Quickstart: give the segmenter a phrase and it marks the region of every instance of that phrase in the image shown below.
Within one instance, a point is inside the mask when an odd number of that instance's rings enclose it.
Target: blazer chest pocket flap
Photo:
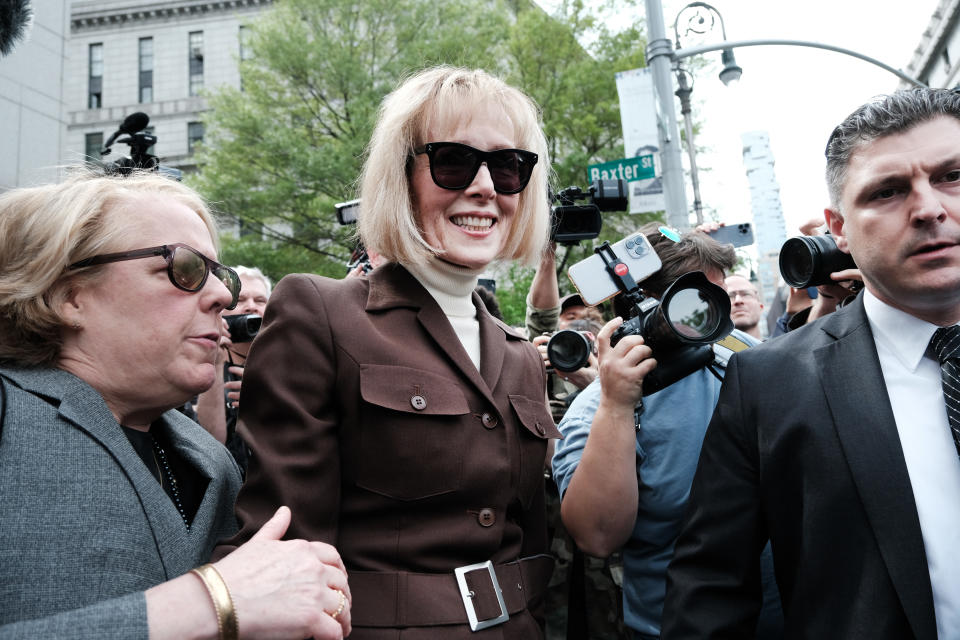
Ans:
[[[408,367],[387,365],[362,365],[360,372],[360,386],[362,401],[359,429],[361,433],[361,456],[357,462],[357,483],[360,487],[388,497],[403,500],[414,500],[451,492],[459,488],[464,434],[464,421],[470,412],[468,402],[461,387],[449,378],[433,372]]]
[[[545,400],[533,400],[523,395],[509,395],[510,402],[526,430],[533,435],[539,438],[562,438],[561,434],[554,424],[551,414],[547,407]]]

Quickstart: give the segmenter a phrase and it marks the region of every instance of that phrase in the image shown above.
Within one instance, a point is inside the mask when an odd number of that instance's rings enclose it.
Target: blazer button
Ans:
[[[496,522],[496,518],[494,510],[489,508],[481,509],[478,515],[478,521],[481,526],[488,527],[492,526]]]
[[[419,411],[425,409],[427,405],[426,399],[421,395],[415,395],[411,397],[410,402],[413,408]]]
[[[540,435],[545,435],[545,429],[539,421],[537,421],[535,425],[536,432]]]
[[[495,428],[499,424],[498,418],[494,415],[490,413],[483,413],[481,417],[481,421],[484,426],[489,429]]]

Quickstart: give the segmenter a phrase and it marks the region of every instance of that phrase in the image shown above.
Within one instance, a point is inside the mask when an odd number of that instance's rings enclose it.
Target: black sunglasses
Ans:
[[[155,256],[161,256],[166,260],[168,277],[173,285],[179,289],[190,292],[196,292],[202,289],[210,272],[228,289],[232,296],[231,304],[225,308],[230,311],[237,306],[241,285],[238,274],[232,269],[210,259],[188,245],[181,243],[172,244],[122,252],[98,255],[78,261],[68,266],[69,270],[95,265]]]
[[[538,157],[536,153],[518,149],[500,149],[492,151],[482,151],[467,145],[453,142],[433,142],[425,144],[422,148],[414,150],[416,154],[428,154],[431,176],[435,184],[443,189],[456,190],[466,189],[473,181],[482,164],[486,163],[496,192],[507,195],[519,193],[527,186]]]

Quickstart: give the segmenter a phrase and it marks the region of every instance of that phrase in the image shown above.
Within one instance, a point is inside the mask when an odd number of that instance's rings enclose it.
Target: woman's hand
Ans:
[[[230,592],[235,604],[241,637],[263,639],[298,638],[341,639],[351,632],[351,597],[345,568],[336,549],[328,544],[301,540],[281,541],[290,523],[291,513],[288,507],[281,507],[249,541],[215,564]]]

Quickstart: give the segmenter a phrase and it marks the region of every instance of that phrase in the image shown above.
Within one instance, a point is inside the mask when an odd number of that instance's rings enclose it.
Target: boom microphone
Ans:
[[[134,112],[126,117],[120,125],[117,131],[112,134],[104,144],[104,149],[100,152],[104,155],[109,154],[113,143],[120,135],[125,134],[132,135],[144,130],[149,123],[149,116],[142,112]]]
[[[23,37],[25,31],[32,19],[32,11],[30,5],[30,0],[2,0],[0,4],[0,56],[4,56],[12,52],[15,46]]]

